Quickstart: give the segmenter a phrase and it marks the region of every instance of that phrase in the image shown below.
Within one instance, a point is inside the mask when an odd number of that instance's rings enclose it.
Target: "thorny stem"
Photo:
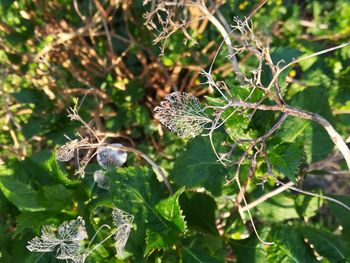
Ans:
[[[225,109],[231,107],[239,107],[255,109],[263,110],[268,111],[272,110],[273,111],[280,111],[288,115],[298,117],[304,119],[310,120],[316,122],[322,126],[323,126],[329,135],[331,139],[342,154],[347,164],[349,171],[350,169],[350,151],[345,142],[341,136],[325,118],[318,114],[295,108],[288,105],[280,104],[282,105],[268,105],[253,103],[248,102],[240,100],[230,100],[230,102],[221,109]]]

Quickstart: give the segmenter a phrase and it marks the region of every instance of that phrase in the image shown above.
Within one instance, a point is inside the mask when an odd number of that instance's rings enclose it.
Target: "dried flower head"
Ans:
[[[158,106],[154,109],[155,113],[155,118],[159,120],[162,124],[174,132],[181,138],[192,138],[200,134],[203,130],[205,125],[213,121],[204,113],[202,108],[198,99],[191,94],[185,93],[173,92],[165,97],[165,100],[161,102],[161,106]]]
[[[124,252],[124,249],[128,239],[132,227],[132,223],[134,218],[135,217],[130,214],[120,209],[116,208],[114,208],[112,212],[113,222],[116,227],[117,227],[117,231],[115,235],[115,241],[116,241],[115,245],[117,252],[118,255],[123,256]]]
[[[84,220],[80,216],[75,220],[65,222],[58,227],[56,236],[55,231],[54,232],[55,227],[49,225],[43,227],[41,237],[36,237],[28,242],[27,249],[32,252],[53,252],[56,248],[56,259],[69,259],[75,262],[80,262],[83,257],[84,259],[84,250],[81,241],[87,238],[87,233],[85,228],[85,224]]]
[[[121,144],[110,144],[112,145],[98,147],[97,152],[97,159],[98,163],[101,167],[105,169],[109,169],[122,166],[126,161],[127,157],[127,153],[124,151],[120,149],[117,148],[119,147],[123,147],[123,145]]]
[[[56,149],[56,158],[58,161],[65,162],[71,160],[74,156],[75,151],[78,144],[78,140],[72,140],[63,145]]]

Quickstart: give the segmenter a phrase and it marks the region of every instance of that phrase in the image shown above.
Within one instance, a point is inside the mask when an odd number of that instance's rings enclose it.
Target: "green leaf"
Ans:
[[[350,255],[350,244],[343,241],[340,237],[328,232],[313,228],[309,227],[299,227],[298,229],[301,234],[306,238],[307,238],[309,243],[313,245],[313,249],[320,255],[326,258],[331,262],[344,262]]]
[[[205,193],[189,192],[185,192],[180,198],[180,204],[183,210],[183,213],[185,217],[188,227],[206,233],[208,232],[214,234],[218,234],[215,221],[215,217],[216,203],[214,199],[209,195]]]
[[[51,212],[47,211],[41,212],[26,212],[26,211],[22,213],[16,218],[16,226],[15,235],[19,234],[25,230],[25,229],[29,229],[36,232],[36,233],[40,233],[40,230],[43,225],[57,225],[61,222],[59,217],[61,216],[56,212]]]
[[[58,180],[57,181],[62,183],[67,186],[77,185],[81,183],[78,179],[72,180],[69,179],[67,173],[63,172],[59,164],[56,159],[55,155],[53,153],[50,158],[51,159],[46,160],[44,164],[44,166],[48,171],[52,177],[53,177]]]
[[[22,88],[19,92],[13,93],[12,94],[13,97],[20,103],[32,103],[36,108],[41,109],[49,107],[49,108],[52,106],[48,97],[45,92],[37,89],[29,88]]]
[[[303,144],[308,163],[319,161],[327,156],[333,149],[334,145],[325,129],[320,125],[314,122],[294,117],[288,117],[284,124],[282,126],[278,133],[282,141],[294,143],[299,142]],[[291,103],[292,106],[319,114],[331,122],[333,121],[331,110],[329,106],[327,93],[324,89],[318,88],[309,88],[298,93],[292,98]]]
[[[142,80],[134,79],[136,80],[131,80],[127,85],[127,87],[125,93],[127,96],[131,96],[131,101],[133,104],[136,103],[143,98],[145,93],[145,89],[144,82],[140,81]]]
[[[155,174],[149,168],[140,166],[134,166],[136,167],[119,168],[115,171],[111,171],[106,174],[110,179],[110,195],[105,199],[100,198],[96,200],[96,205],[103,204],[113,205],[133,215],[134,219],[133,224],[137,225],[131,231],[128,242],[126,246],[126,250],[130,250],[133,254],[132,259],[136,262],[143,262],[144,258],[146,231],[148,229],[157,232],[162,231],[169,227],[166,221],[152,208],[163,199],[164,199],[167,192],[163,184],[158,181]]]
[[[264,245],[253,235],[251,235],[248,239],[238,240],[230,240],[229,243],[232,248],[235,255],[237,259],[237,262],[242,263],[265,263],[266,261],[266,251]]]
[[[171,248],[171,246],[175,243],[176,239],[176,235],[175,235],[168,230],[167,230],[163,232],[155,232],[151,230],[147,230],[146,235],[146,246],[144,254],[144,256],[149,256],[153,251],[158,250],[163,250]]]
[[[282,263],[309,263],[318,262],[314,256],[312,251],[309,246],[305,242],[302,236],[292,227],[288,225],[282,225],[274,227],[271,234],[273,242],[276,244],[267,247],[267,261],[265,262],[273,263],[277,262]]]
[[[223,241],[220,236],[208,234],[203,236],[201,235],[192,236],[185,240],[184,245],[182,248],[182,257],[183,263],[218,263],[225,262],[225,250]]]
[[[225,168],[219,163],[210,145],[210,142],[202,137],[197,137],[189,142],[186,150],[176,159],[173,171],[172,170],[171,179],[180,186],[193,187],[204,187],[215,195],[219,195],[222,189],[221,188],[224,183],[224,177],[227,172]]]
[[[288,179],[295,182],[295,177],[298,173],[299,167],[303,157],[303,153],[302,146],[298,143],[283,143],[268,151],[268,158],[272,166],[279,172],[288,177]]]
[[[332,202],[328,202],[330,209],[331,212],[338,220],[343,229],[342,231],[344,235],[344,236],[350,243],[350,222],[349,218],[350,212],[346,209],[338,204]],[[347,196],[341,196],[331,195],[331,197],[340,201],[347,205],[349,208],[350,206],[350,198]]]
[[[314,216],[317,214],[323,203],[323,200],[317,197],[313,197],[302,195],[298,195],[295,201],[296,208],[298,212],[301,216],[305,218],[309,218]]]
[[[18,209],[28,211],[42,211],[46,209],[38,203],[37,199],[38,193],[34,190],[28,185],[18,180],[12,176],[0,176],[0,189],[9,201],[15,205]]]
[[[257,206],[258,214],[259,219],[268,222],[281,222],[289,219],[300,218],[295,208],[294,199],[285,194],[280,194],[262,203]]]
[[[185,188],[183,187],[180,189],[170,197],[165,200],[160,201],[155,207],[155,211],[163,218],[172,225],[178,230],[182,232],[185,232],[186,228],[186,223],[182,214],[182,211],[179,204],[179,196],[184,192]]]
[[[70,208],[68,207],[72,206],[73,195],[72,191],[66,189],[63,185],[59,184],[60,185],[44,186],[42,189],[39,193],[38,200],[41,205],[45,207],[49,210],[59,211],[65,208]]]

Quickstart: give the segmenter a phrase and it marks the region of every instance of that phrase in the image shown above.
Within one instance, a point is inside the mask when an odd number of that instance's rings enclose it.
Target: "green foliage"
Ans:
[[[308,163],[319,161],[327,156],[332,150],[334,146],[326,131],[320,125],[301,119],[295,119],[292,117],[289,118],[282,127],[280,134],[282,140],[288,142],[299,142],[304,145],[304,149]],[[294,95],[290,104],[298,108],[308,110],[319,114],[326,118],[332,123],[333,119],[329,105],[327,95],[323,89],[319,88],[309,88]]]
[[[206,118],[201,135],[189,140],[181,140],[162,126],[153,117],[155,108],[166,95],[175,91],[190,93],[199,99],[198,107],[212,119],[212,106],[224,106],[226,102],[218,91],[199,84],[207,81],[200,74],[201,69],[208,69],[222,38],[210,22],[197,16],[199,11],[194,8],[187,10],[181,19],[194,18],[187,31],[199,44],[185,43],[182,29],[176,32],[164,42],[164,55],[159,57],[161,44],[153,45],[154,34],[145,27],[143,14],[151,9],[151,4],[143,6],[141,1],[83,1],[61,0],[48,1],[2,0],[0,4],[0,228],[0,262],[59,262],[53,253],[30,253],[26,248],[27,242],[37,236],[45,225],[58,225],[81,216],[85,220],[89,241],[97,234],[91,245],[88,240],[84,245],[91,248],[110,236],[102,245],[92,251],[84,262],[214,262],[258,263],[263,262],[350,262],[350,212],[338,204],[287,190],[260,203],[250,210],[261,239],[276,243],[267,247],[255,235],[246,213],[241,211],[244,202],[238,204],[239,190],[235,182],[227,183],[225,179],[234,177],[241,154],[254,155],[258,148],[248,149],[249,141],[230,152],[237,139],[253,140],[269,131],[280,117],[277,112],[245,110],[232,107],[223,111],[219,121],[227,120],[212,134],[213,144],[207,133],[212,122]],[[251,162],[241,163],[239,176],[247,202],[251,203],[281,186],[268,174],[269,170],[283,182],[293,181],[297,187],[322,195],[333,192],[332,197],[350,206],[349,190],[345,162],[339,159],[329,134],[317,123],[290,116],[266,141],[267,156],[257,158],[255,173],[249,174]],[[332,0],[281,1],[268,1],[252,18],[256,35],[269,44],[272,61],[282,67],[302,55],[307,55],[349,40],[350,6],[347,0]],[[345,139],[350,135],[350,46],[302,61],[282,73],[279,81],[285,101],[291,106],[316,113],[327,119]],[[110,188],[100,188],[92,175],[100,168],[94,156],[87,165],[84,178],[77,177],[75,170],[90,150],[86,147],[74,152],[74,159],[64,163],[57,162],[54,151],[69,140],[88,138],[93,144],[99,142],[86,127],[68,117],[66,110],[75,105],[84,121],[104,143],[119,143],[143,153],[128,152],[127,162],[123,166],[103,172]],[[220,89],[230,99],[244,99],[251,95],[249,102],[256,103],[265,98],[261,90],[252,91],[250,85],[240,86],[227,61],[227,50],[224,44],[212,68],[214,81],[225,80],[228,89]],[[219,10],[230,26],[233,17],[247,17],[259,1],[205,1],[214,16],[221,17],[213,10]],[[111,212],[116,207],[134,216],[124,255],[116,255],[113,238],[116,231]],[[240,68],[250,76],[257,62],[251,52],[239,57]],[[260,81],[265,85],[273,77],[267,65],[263,64]],[[224,167],[213,150],[213,146],[221,157],[233,160]],[[167,178],[172,189],[168,189],[157,165]],[[214,8],[209,2],[226,2]],[[272,106],[272,101],[264,100],[264,104]],[[263,178],[263,188],[256,183]],[[316,179],[309,175],[317,172]]]
[[[289,180],[294,181],[299,169],[299,167],[303,158],[303,154],[302,145],[297,143],[283,143],[268,151],[268,157],[271,164],[278,172],[286,176]]]
[[[226,174],[226,170],[217,160],[207,139],[201,137],[197,137],[188,143],[187,149],[182,153],[180,155],[175,162],[173,171],[170,178],[178,185],[183,185],[190,188],[203,187],[215,195],[219,195],[223,186],[224,176]]]

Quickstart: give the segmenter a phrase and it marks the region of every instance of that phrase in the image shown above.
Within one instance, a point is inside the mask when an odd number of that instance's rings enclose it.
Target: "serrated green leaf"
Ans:
[[[180,154],[176,161],[171,175],[171,179],[180,186],[195,187],[204,187],[215,195],[219,195],[223,184],[224,184],[224,177],[227,172],[225,168],[219,163],[210,145],[209,139],[201,137],[197,137],[189,142],[186,151]]]
[[[57,225],[61,222],[59,218],[59,214],[56,212],[43,211],[45,212],[24,212],[19,215],[16,219],[16,229],[14,235],[17,235],[24,231],[24,230],[29,229],[38,233],[40,233],[40,230],[43,225]]]
[[[256,137],[256,132],[255,132],[249,128],[249,125],[250,121],[247,113],[245,114],[239,114],[235,113],[230,117],[229,117],[231,113],[232,113],[237,110],[234,108],[227,110],[222,114],[222,120],[224,120],[228,118],[225,123],[225,126],[227,134],[229,135],[231,139],[235,140],[240,139],[251,139],[255,137]]]
[[[171,248],[171,246],[175,243],[176,239],[176,237],[175,233],[171,232],[172,231],[167,230],[163,232],[155,232],[151,230],[147,230],[146,235],[146,246],[144,254],[144,256],[149,256],[153,251],[158,250],[163,250]]]
[[[265,262],[273,263],[277,262],[282,263],[309,263],[318,262],[314,256],[313,253],[308,244],[306,244],[303,238],[296,229],[288,225],[282,225],[280,226],[275,226],[272,231],[271,235],[272,239],[275,244],[267,247],[267,261]]]
[[[295,182],[295,177],[299,169],[299,167],[303,157],[303,151],[302,146],[298,143],[283,143],[268,151],[268,158],[272,166],[279,172],[288,177],[288,179]]]
[[[330,209],[331,213],[337,218],[339,222],[342,227],[342,232],[345,238],[350,242],[350,219],[349,221],[350,212],[346,209],[338,204],[337,204],[333,202],[328,202]],[[345,204],[349,207],[350,207],[350,199],[348,196],[332,195],[331,197]]]
[[[167,192],[163,184],[158,181],[155,174],[148,167],[137,167],[118,168],[116,171],[111,171],[106,174],[110,179],[110,195],[105,199],[96,200],[96,205],[103,204],[113,205],[133,215],[134,219],[133,224],[137,225],[131,231],[126,247],[126,251],[131,250],[133,254],[132,258],[137,262],[144,262],[144,258],[146,231],[148,229],[152,229],[152,231],[161,231],[168,227],[167,223],[157,212],[153,207],[163,199],[165,198]]]
[[[9,201],[15,205],[19,209],[25,211],[42,211],[46,208],[40,205],[37,199],[38,193],[34,190],[28,185],[18,180],[12,176],[0,176],[0,188],[3,193]]]
[[[280,194],[262,203],[257,206],[258,214],[259,219],[268,222],[281,222],[289,219],[300,218],[295,208],[294,199],[285,194]]]
[[[73,192],[70,190],[66,189],[63,185],[59,184],[58,185],[44,186],[38,195],[38,201],[41,206],[46,207],[47,210],[59,211],[65,208],[69,208],[72,204],[73,198]]]
[[[186,223],[182,214],[182,212],[181,208],[179,204],[179,196],[184,192],[185,188],[183,187],[180,189],[170,197],[165,200],[160,201],[155,207],[155,211],[163,218],[169,223],[174,226],[178,230],[182,232],[185,232],[186,228]]]
[[[301,234],[306,238],[307,238],[309,243],[313,245],[313,249],[320,255],[324,257],[330,261],[328,262],[344,262],[350,255],[350,242],[347,243],[340,238],[340,237],[328,232],[313,228],[309,227],[299,227],[298,229]]]
[[[303,144],[308,163],[319,161],[327,156],[333,149],[334,145],[325,129],[317,123],[294,117],[288,117],[285,122],[277,133],[283,141],[292,143],[299,142]],[[292,98],[291,103],[292,106],[319,114],[331,122],[333,121],[331,110],[329,106],[328,99],[326,91],[320,88],[309,88],[298,93]]]
[[[266,261],[266,250],[263,244],[253,235],[251,235],[248,239],[240,240],[230,240],[229,243],[233,250],[233,252],[237,259],[237,262],[242,263],[265,263]]]
[[[185,240],[184,245],[182,248],[182,257],[183,263],[220,263],[225,261],[225,252],[224,245],[223,241],[220,236],[208,234],[204,236],[200,235],[192,236]]]
[[[180,204],[188,226],[192,229],[206,233],[208,232],[214,234],[218,234],[215,221],[215,217],[216,203],[214,199],[209,195],[204,193],[190,192],[188,191],[180,196]]]
[[[301,216],[305,218],[309,218],[316,215],[323,203],[323,201],[322,199],[317,197],[313,197],[302,195],[298,195],[295,201],[296,208],[298,212]]]
[[[44,166],[48,171],[52,177],[56,178],[58,181],[63,183],[67,186],[76,185],[82,183],[78,180],[70,180],[65,172],[63,172],[59,164],[58,163],[54,154],[52,154],[50,158],[51,159],[46,160],[44,164]]]

